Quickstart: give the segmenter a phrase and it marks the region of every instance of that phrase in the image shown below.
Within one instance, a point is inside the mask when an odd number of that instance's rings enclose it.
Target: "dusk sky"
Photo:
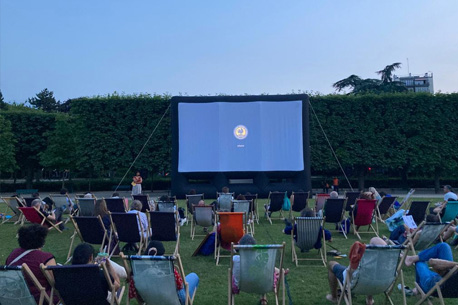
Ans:
[[[104,0],[91,1],[57,0],[0,0],[0,88],[6,101],[21,103],[45,88],[54,91],[55,97],[62,101],[83,96],[104,95],[115,92],[128,94],[142,93],[202,95],[215,94],[280,94],[301,91],[316,91],[324,94],[333,93],[332,83],[353,74],[366,78],[379,78],[374,72],[394,62],[402,62],[402,68],[396,71],[397,75],[408,75],[407,57],[413,74],[434,73],[434,91],[458,92],[458,0],[382,1],[257,1],[156,1],[150,0],[126,1]]]

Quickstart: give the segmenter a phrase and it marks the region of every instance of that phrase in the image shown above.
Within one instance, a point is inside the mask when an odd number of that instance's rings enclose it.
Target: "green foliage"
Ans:
[[[2,93],[0,90],[0,110],[4,110],[7,109],[8,105],[4,100],[4,98]]]
[[[4,116],[0,115],[0,144],[1,142],[0,149],[0,172],[12,172],[16,169],[15,150],[15,146],[14,148],[15,141],[11,126],[11,122],[7,120]]]
[[[128,168],[133,161],[156,126],[169,105],[169,96],[147,95],[122,96],[116,94],[103,97],[72,99],[70,113],[75,119],[75,131],[78,165],[79,169],[85,170],[93,175],[108,171],[115,171]],[[155,133],[134,165],[133,169],[144,168],[154,172],[170,170],[171,152],[170,112],[168,112],[157,129]]]
[[[49,91],[46,87],[34,97],[27,100],[27,102],[35,108],[40,109],[46,112],[54,112],[58,111],[60,103],[55,99],[53,95],[53,91]]]

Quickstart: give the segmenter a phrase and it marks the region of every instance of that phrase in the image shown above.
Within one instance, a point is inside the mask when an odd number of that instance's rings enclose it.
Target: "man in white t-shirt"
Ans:
[[[444,196],[444,202],[436,207],[432,212],[438,214],[444,211],[444,207],[445,208],[448,201],[457,201],[458,199],[457,195],[456,194],[452,192],[452,187],[449,185],[445,185],[443,186]]]

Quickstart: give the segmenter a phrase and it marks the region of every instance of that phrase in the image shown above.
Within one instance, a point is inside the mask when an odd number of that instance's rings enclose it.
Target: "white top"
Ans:
[[[448,193],[444,194],[444,201],[449,201],[447,200],[452,199],[454,201],[458,200],[458,198],[456,194],[452,192],[446,192]]]
[[[139,214],[141,223],[141,227],[140,224],[139,222],[138,225],[139,232],[142,232],[144,237],[147,238],[148,236],[148,222],[146,214],[142,212],[135,210],[131,210],[127,212],[130,213],[135,214]],[[143,231],[141,228],[142,225],[143,229]]]

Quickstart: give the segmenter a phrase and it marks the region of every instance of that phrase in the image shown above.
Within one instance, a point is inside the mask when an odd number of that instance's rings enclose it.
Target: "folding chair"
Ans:
[[[272,220],[271,215],[273,212],[280,212],[280,215],[278,219],[282,219],[282,208],[285,196],[286,196],[286,192],[269,192],[268,201],[267,205],[265,205],[265,213],[267,218],[270,223],[271,224],[272,224]]]
[[[174,263],[177,263],[177,268],[183,280],[186,296],[185,305],[192,305],[197,288],[191,296],[189,290],[180,256],[178,254],[175,256],[126,256],[122,255],[123,260],[128,276],[128,281],[134,280],[135,287],[142,300],[147,304],[181,305],[180,301],[178,297],[174,273]],[[129,297],[126,304],[130,304]]]
[[[416,251],[420,251],[429,248],[438,238],[442,241],[441,237],[443,232],[447,230],[451,223],[429,222],[423,221],[412,234],[407,234],[407,239],[405,245],[410,247],[415,256],[416,255]]]
[[[309,196],[309,192],[292,192],[290,199],[293,195],[294,200],[291,204],[291,208],[289,214],[289,219],[293,218],[292,214],[293,210],[295,212],[300,212],[307,207],[308,203],[307,203]]]
[[[345,213],[346,199],[334,199],[328,198],[323,209],[326,223],[332,223],[336,224],[339,229],[340,227],[340,233],[341,231],[347,240],[346,229],[342,224],[345,219]]]
[[[353,218],[352,225],[354,234],[361,240],[360,234],[367,233],[371,233],[369,232],[360,232],[357,227],[364,226],[368,226],[368,230],[372,229],[374,233],[378,236],[378,223],[375,221],[376,229],[373,228],[372,221],[375,217],[376,201],[377,200],[358,199],[356,204],[357,206],[357,214],[358,215],[354,216],[355,210],[352,211],[352,220]]]
[[[68,214],[71,209],[72,208],[70,203],[71,201],[67,194],[49,194],[50,199],[54,202],[55,208],[61,208],[63,211],[64,212]]]
[[[149,213],[149,223],[151,234],[151,240],[166,241],[173,241],[176,243],[174,248],[173,255],[179,254],[180,230],[179,220],[178,212],[172,212],[154,211]]]
[[[11,218],[6,218],[0,223],[2,224],[14,219],[15,216],[16,218],[16,222],[14,222],[15,225],[22,222],[23,215],[18,208],[23,207],[22,202],[17,199],[19,198],[13,197],[0,197],[1,200],[7,205],[7,209],[11,209],[15,215]],[[6,215],[7,211],[5,211]]]
[[[359,191],[357,192],[345,192],[345,197],[347,200],[346,206],[345,209],[346,211],[351,212],[352,208],[356,203],[357,199],[359,199],[361,192]]]
[[[325,219],[321,217],[295,217],[293,227],[293,231],[291,235],[292,255],[292,262],[298,266],[298,261],[301,260],[322,261],[325,267],[327,260],[326,255],[326,245],[324,237],[324,231],[323,227]],[[320,233],[322,240],[322,247],[318,251],[320,255],[320,258],[298,258],[295,246],[296,246],[303,252],[307,252],[313,249],[315,245],[318,240]],[[294,235],[297,237],[295,241]]]
[[[401,251],[406,248],[402,246],[372,246],[367,246],[357,269],[351,276],[347,276],[344,283],[339,282],[340,287],[342,292],[338,301],[338,305],[344,300],[347,305],[352,303],[352,294],[369,295],[385,294],[387,301],[394,305],[390,295],[395,283],[400,276],[403,288],[404,286],[404,279],[401,267],[407,254],[407,250],[401,259],[400,255]],[[403,300],[403,304],[406,305],[406,298],[404,290],[402,288]]]
[[[244,217],[243,218],[244,224],[246,228],[247,233],[249,233],[254,236],[254,223],[252,218],[252,214],[249,212],[253,209],[251,208],[252,202],[247,200],[246,200],[234,200],[232,201],[233,207],[233,211],[236,212],[241,212],[245,213]]]
[[[67,257],[67,262],[71,258],[71,254],[73,249],[74,240],[78,234],[78,236],[82,242],[90,243],[91,244],[100,245],[99,252],[104,252],[103,249],[105,245],[108,245],[107,253],[110,253],[110,257],[116,246],[110,249],[112,235],[108,233],[106,229],[100,216],[84,216],[86,217],[69,216],[74,226],[75,231],[71,238],[71,241]]]
[[[132,243],[139,243],[137,255],[143,251],[146,246],[147,240],[143,233],[144,229],[141,222],[139,214],[131,213],[110,213],[111,220],[112,224],[112,231],[116,232],[117,237],[119,242]]]
[[[111,212],[121,213],[122,212],[126,212],[126,208],[125,199],[124,197],[120,198],[103,198],[103,200],[105,200],[107,207],[107,209]]]
[[[217,216],[219,221],[219,233],[217,227],[217,222],[215,222],[215,232],[216,232],[214,256],[216,260],[216,265],[218,265],[221,257],[231,257],[231,255],[222,255],[220,254],[223,243],[229,246],[225,249],[229,250],[231,243],[238,243],[245,233],[243,221],[243,217],[245,213],[239,212],[217,212]]]
[[[141,212],[146,213],[147,211],[154,210],[154,207],[150,200],[149,195],[145,194],[147,195],[140,194],[142,195],[134,195],[132,196],[133,200],[139,200],[142,204],[142,208]]]
[[[458,265],[454,267],[444,275],[440,281],[435,284],[433,288],[431,288],[428,292],[424,292],[421,288],[418,283],[415,283],[416,288],[420,294],[421,298],[415,305],[419,305],[426,301],[430,304],[432,304],[428,297],[438,297],[441,305],[445,305],[444,298],[458,298]]]
[[[248,200],[252,201],[252,208],[253,218],[259,225],[259,216],[257,206],[257,202],[258,194],[253,194],[249,195],[244,195],[246,200]]]
[[[23,224],[24,220],[24,218],[31,223],[34,223],[42,225],[48,227],[49,230],[53,229],[53,228],[62,233],[58,226],[63,222],[61,221],[55,224],[51,221],[46,218],[39,210],[34,207],[19,207],[18,209],[21,211],[24,216],[21,226]]]
[[[201,200],[204,200],[204,194],[197,194],[193,195],[186,195],[186,208],[187,206],[186,213],[186,219],[187,219],[186,223],[187,225],[189,221],[191,216],[193,216],[194,211],[193,210],[193,206],[199,204],[197,203]]]
[[[379,203],[376,208],[376,219],[382,223],[386,223],[384,221],[384,217],[388,216],[388,213],[391,211],[395,201],[396,201],[397,197],[388,197],[384,196]]]
[[[220,212],[230,212],[232,211],[232,207],[233,193],[217,193],[217,202],[218,200],[217,211]]]
[[[195,233],[196,227],[197,225],[205,228],[213,226],[214,222],[214,214],[213,207],[211,206],[203,206],[193,205],[193,209],[194,213],[192,222],[191,223],[191,236],[192,240],[193,240],[195,236],[206,236],[206,234],[204,235],[196,235]]]
[[[27,197],[26,198],[22,198],[23,202],[24,202],[26,207],[32,207],[32,202],[36,199],[40,199],[41,201],[41,198]]]
[[[71,305],[114,304],[120,305],[125,289],[124,285],[119,292],[116,291],[107,269],[106,264],[102,262],[101,266],[95,264],[83,265],[53,266],[44,266],[42,263],[40,266],[49,283],[57,292],[62,302],[66,305]],[[102,284],[101,272],[102,271],[108,286]],[[111,293],[110,302],[107,301],[108,290]]]
[[[411,215],[413,218],[416,224],[418,225],[423,221],[425,220],[426,216],[427,209],[429,205],[430,201],[412,201],[409,210],[406,215]]]
[[[285,305],[285,285],[283,263],[285,247],[284,241],[282,245],[235,245],[231,242],[231,259],[230,268],[228,268],[228,305],[235,305],[235,295],[232,290],[234,263],[233,257],[236,250],[240,257],[240,273],[238,281],[238,287],[241,292],[262,295],[273,292],[275,296],[276,305],[279,305],[279,298],[280,284],[282,288],[281,304]],[[275,286],[275,269],[276,265],[280,271],[278,280]]]
[[[166,201],[158,201],[157,204],[157,210],[163,212],[175,212],[176,210],[176,205],[174,201],[164,202]]]
[[[78,211],[78,216],[82,217],[85,216],[94,216],[96,199],[92,198],[77,198],[76,203],[77,201]]]
[[[0,304],[9,305],[43,305],[45,300],[50,305],[50,298],[45,289],[38,280],[26,264],[22,264],[22,266],[0,266]],[[40,292],[38,303],[30,291],[26,280],[26,276],[31,282]]]
[[[316,198],[315,209],[316,213],[318,213],[322,210],[327,199],[331,197],[330,196],[329,194],[316,194]]]
[[[458,213],[458,201],[448,201],[446,205],[445,211],[443,216],[441,217],[441,221],[444,222],[448,222],[452,221],[457,217]]]
[[[404,206],[404,204],[406,204],[415,191],[415,189],[410,189],[406,196],[403,199],[400,204],[398,209],[405,209]]]

